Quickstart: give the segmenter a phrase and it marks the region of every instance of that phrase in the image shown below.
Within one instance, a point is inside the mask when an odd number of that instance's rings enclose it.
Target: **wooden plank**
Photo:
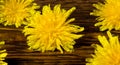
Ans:
[[[106,32],[100,32],[98,27],[94,27],[94,25],[96,22],[95,18],[94,16],[90,16],[89,13],[95,8],[92,5],[93,3],[102,2],[105,0],[35,0],[35,2],[39,4],[41,6],[40,10],[44,4],[45,5],[50,4],[53,9],[53,6],[57,4],[61,4],[62,8],[67,9],[67,10],[73,7],[76,7],[76,10],[71,14],[69,18],[75,18],[77,19],[73,22],[71,23],[73,24],[85,27],[85,30],[80,33],[85,35],[81,38],[77,40],[76,39],[76,44],[74,46],[75,49],[74,52],[71,53],[65,52],[62,54],[61,53],[57,51],[53,52],[44,52],[46,53],[36,52],[30,51],[27,49],[28,47],[26,43],[26,38],[23,34],[22,31],[24,26],[19,27],[21,28],[16,28],[13,26],[8,26],[4,27],[3,25],[0,25],[0,40],[5,40],[6,42],[6,44],[3,48],[7,49],[8,55],[5,61],[8,62],[9,65],[85,65],[85,58],[90,57],[92,56],[90,54],[94,53],[94,48],[90,45],[93,44],[99,44],[97,37],[99,35],[106,35]],[[120,32],[118,31],[112,31],[112,33],[120,35]]]

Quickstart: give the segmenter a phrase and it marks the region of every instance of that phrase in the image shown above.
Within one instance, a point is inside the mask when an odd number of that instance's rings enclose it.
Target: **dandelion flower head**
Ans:
[[[75,41],[74,40],[79,38],[83,36],[82,34],[74,34],[80,32],[84,30],[84,28],[76,25],[70,24],[71,21],[72,23],[75,19],[76,18],[67,19],[70,14],[77,8],[73,7],[67,11],[68,10],[62,9],[61,10],[61,5],[59,4],[55,6],[54,5],[53,11],[50,7],[50,5],[47,5],[43,6],[42,13],[37,12],[32,18],[31,16],[31,23],[27,25],[23,31],[27,37],[28,42],[27,40],[27,42],[30,47],[30,49],[31,49],[43,52],[48,51],[54,51],[56,49],[60,51],[62,53],[63,53],[63,49],[68,52],[74,51],[73,50],[73,46],[75,43]]]
[[[0,0],[0,23],[4,23],[5,27],[7,25],[15,25],[17,27],[21,26],[22,24],[26,24],[27,22],[26,21],[28,17],[32,16],[32,14],[36,11],[34,10],[40,7],[36,5],[38,4],[32,2],[35,0]]]
[[[9,65],[7,63],[2,60],[5,60],[5,58],[7,55],[5,48],[4,50],[0,50],[0,61],[0,65]],[[4,41],[0,41],[0,49],[2,48],[5,43]]]
[[[113,29],[116,30],[120,30],[120,0],[105,0],[104,5],[103,3],[93,4],[93,6],[97,9],[93,10],[94,11],[89,14],[92,15],[97,16],[97,18],[96,18],[98,22],[94,25],[97,26],[101,27],[100,28],[100,31],[103,31],[108,29],[109,31]]]
[[[120,65],[120,45],[119,41],[118,36],[113,36],[108,30],[107,34],[109,38],[109,40],[106,40],[108,39],[104,36],[98,36],[98,40],[100,41],[101,45],[98,45],[97,43],[95,50],[95,54],[92,55],[93,58],[87,58],[86,61],[90,63],[85,64],[88,65]]]

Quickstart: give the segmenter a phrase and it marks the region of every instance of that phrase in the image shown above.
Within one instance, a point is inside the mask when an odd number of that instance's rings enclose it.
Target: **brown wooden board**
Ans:
[[[36,52],[28,51],[27,49],[28,47],[26,43],[26,36],[25,38],[22,32],[23,28],[23,26],[19,27],[21,28],[16,28],[13,26],[8,26],[4,27],[3,25],[0,25],[0,40],[4,40],[6,41],[6,45],[3,48],[7,49],[8,55],[5,61],[7,61],[9,65],[85,65],[85,58],[90,57],[94,50],[94,48],[90,45],[93,44],[99,44],[99,42],[97,38],[97,36],[101,34],[102,35],[106,35],[106,32],[100,32],[98,27],[94,27],[94,25],[96,22],[95,18],[97,17],[91,16],[89,14],[93,9],[95,9],[92,5],[93,3],[102,2],[105,0],[35,0],[35,2],[39,4],[41,7],[42,9],[42,6],[50,4],[51,6],[52,7],[57,4],[61,4],[63,8],[67,10],[73,7],[76,7],[76,9],[71,15],[69,18],[76,18],[76,20],[72,23],[78,25],[79,25],[86,28],[85,29],[83,32],[80,33],[84,34],[84,36],[76,41],[77,42],[74,46],[75,49],[74,52],[71,53],[65,52],[62,54],[61,53],[57,51],[53,52],[44,52],[46,53]],[[119,35],[120,33],[119,31],[112,31],[112,33],[117,34]]]

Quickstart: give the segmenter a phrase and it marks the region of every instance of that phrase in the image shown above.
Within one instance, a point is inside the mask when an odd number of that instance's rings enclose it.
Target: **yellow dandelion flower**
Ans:
[[[92,5],[97,9],[93,10],[94,11],[89,14],[91,15],[98,16],[97,21],[98,19],[98,23],[95,24],[95,26],[100,26],[100,31],[103,31],[108,29],[109,31],[113,29],[118,30],[120,30],[120,0],[105,0],[105,2],[104,3],[106,4],[99,3],[97,4]]]
[[[21,26],[21,24],[26,24],[26,19],[31,16],[32,16],[32,14],[36,11],[34,10],[40,7],[36,5],[37,4],[32,2],[35,0],[0,0],[0,23],[4,23],[5,27],[7,25],[15,25],[17,27]]]
[[[30,49],[31,49],[44,52],[47,51],[55,51],[53,50],[57,49],[62,53],[63,53],[63,49],[68,52],[71,52],[73,50],[73,46],[75,43],[75,41],[74,40],[79,38],[83,36],[84,35],[78,34],[74,34],[80,32],[84,30],[84,28],[79,26],[70,24],[71,21],[72,23],[75,19],[76,18],[72,18],[68,20],[67,21],[68,16],[77,8],[74,7],[67,11],[64,9],[60,9],[61,5],[59,5],[61,4],[57,5],[52,9],[54,10],[51,10],[50,5],[45,5],[42,10],[42,14],[41,14],[38,12],[32,17],[30,21],[32,22],[26,27],[25,28],[23,31],[28,37],[27,38],[28,41],[27,42],[30,47]]]
[[[119,41],[118,36],[112,36],[112,35],[108,30],[107,34],[109,38],[109,40],[106,40],[108,39],[104,36],[98,36],[98,40],[99,40],[102,46],[101,46],[97,44],[96,47],[95,54],[91,56],[94,58],[87,58],[86,61],[90,62],[85,65],[120,65],[120,45]]]
[[[0,65],[9,65],[7,63],[2,60],[5,60],[5,58],[7,55],[6,50],[0,50]],[[5,43],[6,42],[2,41],[0,43],[0,48],[2,48],[2,47]]]

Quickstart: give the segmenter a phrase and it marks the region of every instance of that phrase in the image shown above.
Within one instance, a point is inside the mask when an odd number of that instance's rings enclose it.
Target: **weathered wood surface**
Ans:
[[[62,53],[55,51],[57,52],[48,52],[44,53],[36,52],[32,52],[27,50],[26,39],[23,34],[22,31],[22,29],[23,27],[16,29],[18,28],[14,28],[14,26],[9,26],[5,27],[2,25],[0,25],[0,39],[6,41],[6,45],[3,47],[7,49],[8,55],[6,58],[6,60],[9,64],[10,65],[85,65],[85,58],[90,57],[91,57],[90,54],[93,53],[94,49],[91,46],[91,44],[98,44],[97,36],[100,34],[105,35],[106,32],[100,32],[98,28],[99,27],[94,27],[94,23],[96,22],[94,16],[90,16],[89,13],[95,8],[91,5],[94,3],[101,2],[104,0],[34,0],[42,7],[44,5],[51,4],[51,8],[52,7],[56,4],[61,4],[62,6],[62,8],[69,9],[75,6],[76,8],[76,10],[71,14],[70,18],[72,18],[73,17],[77,19],[72,23],[78,25],[85,27],[85,30],[81,33],[85,35],[84,36],[76,41],[77,42],[75,46],[74,45],[75,49],[74,52],[70,53],[65,52],[64,54],[60,54]],[[119,34],[120,32],[118,31],[112,31],[112,33]]]

